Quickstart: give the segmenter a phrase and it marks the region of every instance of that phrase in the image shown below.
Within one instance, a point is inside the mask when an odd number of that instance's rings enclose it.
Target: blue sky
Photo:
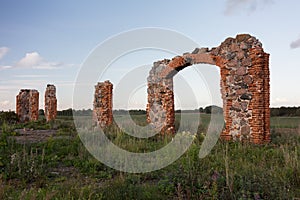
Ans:
[[[300,106],[299,76],[300,72],[300,28],[297,24],[300,17],[300,2],[295,0],[286,1],[272,0],[240,0],[190,1],[164,0],[140,1],[135,0],[121,1],[68,1],[64,0],[42,1],[33,0],[19,1],[12,0],[8,1],[0,0],[0,110],[15,110],[15,97],[21,88],[34,88],[40,90],[40,107],[43,107],[43,96],[47,82],[57,85],[58,108],[63,109],[72,107],[73,87],[80,67],[91,51],[100,43],[108,38],[125,31],[146,27],[156,27],[176,31],[190,38],[199,44],[199,47],[212,47],[217,46],[228,37],[233,37],[239,33],[250,33],[261,41],[266,52],[270,53],[271,91],[271,106]],[[149,56],[132,55],[114,64],[123,67],[117,73],[111,74],[111,80],[117,80],[127,69],[131,69],[135,65],[150,64],[154,61],[174,56],[169,54],[149,51]],[[145,88],[133,96],[135,103],[132,108],[144,106],[146,101]],[[210,104],[208,94],[204,92],[198,100],[199,105],[204,106]],[[179,73],[186,78],[192,77],[193,71],[188,69]],[[82,107],[86,108],[91,107],[92,103],[88,97]],[[114,108],[124,108],[123,104],[114,99]],[[176,108],[189,108],[188,104]],[[216,74],[218,73],[217,67],[212,67]],[[176,79],[175,81],[175,94],[176,92]],[[219,79],[215,83],[219,85]],[[197,80],[193,80],[196,85]]]

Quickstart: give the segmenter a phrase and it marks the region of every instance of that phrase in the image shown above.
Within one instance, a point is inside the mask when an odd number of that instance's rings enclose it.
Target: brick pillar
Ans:
[[[113,85],[110,81],[106,81],[104,82],[100,82],[95,86],[95,90],[93,108],[93,120],[95,124],[95,125],[99,126],[103,128],[111,124],[112,124],[113,120],[112,107],[112,93]]]
[[[169,60],[165,60],[161,61],[155,62],[153,67],[149,74],[148,81],[148,93],[147,116],[147,121],[153,125],[155,129],[163,134],[168,133],[166,134],[171,134],[175,133],[175,117],[174,104],[173,81],[173,77],[165,77],[163,71],[165,70],[169,70],[170,67],[168,67]]]
[[[163,130],[164,132],[169,133],[175,133],[175,117],[174,102],[173,83],[173,77],[165,80],[163,81],[165,82],[164,85],[165,85],[163,99],[162,97],[163,108],[166,113],[166,124]]]
[[[19,93],[16,97],[16,113],[20,121],[21,122],[25,122],[34,121],[38,120],[39,114],[38,116],[39,108],[39,92],[36,90],[25,89],[21,89]]]
[[[269,66],[268,68],[269,60],[269,54],[263,52],[263,48],[252,48],[250,51],[250,55],[252,63],[252,67],[249,70],[253,77],[253,84],[250,85],[249,89],[253,95],[253,99],[248,107],[252,110],[252,117],[249,121],[252,129],[252,134],[250,140],[253,144],[254,143],[258,144],[270,141],[270,110],[269,106],[270,100],[269,101],[270,96],[269,91],[270,93],[269,86]]]
[[[56,91],[56,87],[53,85],[48,84],[45,93],[45,115],[46,121],[50,121],[55,119],[57,115],[57,106]]]
[[[269,143],[271,141],[270,128],[270,80],[269,61],[269,54],[265,53],[264,56],[264,65],[263,69],[264,73],[264,95],[265,114],[264,119],[264,126],[265,124],[264,131],[265,129],[264,137],[264,141],[265,143]]]
[[[220,75],[221,79],[220,81],[221,93],[221,97],[223,101],[223,113],[225,124],[225,126],[222,132],[220,137],[224,139],[224,140],[228,140],[228,141],[232,139],[232,137],[229,133],[232,125],[232,118],[230,115],[230,109],[232,106],[232,94],[230,94],[229,86],[228,84],[230,77],[228,77],[230,74],[230,70],[225,67],[225,65],[226,61],[220,57],[219,57],[217,58],[216,59],[216,65],[220,67]]]

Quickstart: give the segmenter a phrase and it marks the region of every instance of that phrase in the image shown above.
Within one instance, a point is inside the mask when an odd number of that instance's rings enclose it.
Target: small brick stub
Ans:
[[[225,124],[221,137],[226,140],[232,140],[247,141],[258,144],[262,143],[266,143],[270,141],[270,110],[269,106],[270,100],[269,54],[264,52],[261,42],[251,35],[246,34],[236,35],[236,38],[228,38],[219,46],[211,49],[205,48],[201,49],[197,48],[191,53],[186,53],[181,56],[177,56],[170,60],[166,59],[161,61],[154,62],[153,66],[149,73],[148,80],[148,91],[147,120],[163,132],[175,133],[175,124],[173,84],[173,77],[179,71],[194,64],[211,64],[220,67],[221,78],[220,82]]]
[[[104,82],[99,82],[95,87],[94,99],[93,106],[93,117],[94,125],[103,128],[111,124],[112,124],[113,120],[112,107],[112,93],[113,85],[110,81],[106,81]]]
[[[57,104],[56,91],[56,87],[54,85],[48,84],[45,93],[45,115],[46,121],[50,121],[55,119],[57,115]]]
[[[24,122],[34,121],[38,120],[39,114],[39,93],[37,90],[29,89],[21,89],[19,93],[16,97],[16,113],[19,119],[19,121],[23,123]]]

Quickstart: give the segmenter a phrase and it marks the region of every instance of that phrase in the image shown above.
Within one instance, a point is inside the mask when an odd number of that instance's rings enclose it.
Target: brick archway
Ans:
[[[264,143],[270,141],[270,111],[269,106],[270,98],[269,94],[270,90],[269,81],[269,54],[265,53],[260,42],[256,38],[246,34],[236,35],[236,38],[228,38],[219,46],[210,50],[208,48],[196,49],[191,53],[186,53],[181,56],[177,56],[170,60],[167,59],[155,62],[149,73],[148,79],[148,90],[147,121],[163,131],[161,132],[175,133],[175,127],[174,97],[173,90],[173,78],[178,72],[186,67],[196,64],[211,64],[219,67],[221,75],[221,94],[223,101],[223,105],[225,125],[221,135],[222,138],[228,140],[232,139],[237,140],[249,141],[253,143]]]

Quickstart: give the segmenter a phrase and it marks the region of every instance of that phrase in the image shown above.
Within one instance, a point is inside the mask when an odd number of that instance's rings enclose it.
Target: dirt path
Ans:
[[[19,135],[13,137],[16,141],[16,142],[21,144],[28,143],[34,143],[43,142],[47,141],[50,137],[56,138],[60,138],[64,136],[58,136],[57,134],[57,130],[41,130],[23,129],[17,129],[15,130],[18,134]]]

